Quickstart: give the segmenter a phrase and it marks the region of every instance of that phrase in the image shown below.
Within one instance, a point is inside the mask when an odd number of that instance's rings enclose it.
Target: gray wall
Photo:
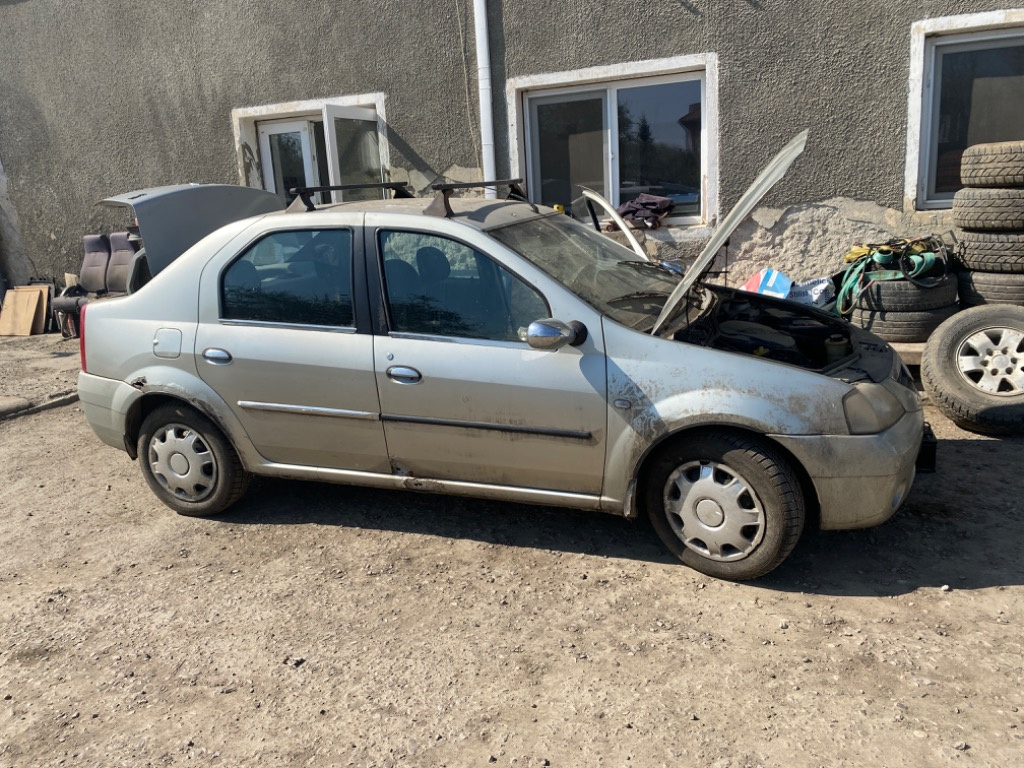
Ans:
[[[299,0],[166,0],[156,3],[121,0],[0,0],[0,155],[26,258],[5,248],[0,267],[19,280],[31,268],[49,275],[78,270],[82,234],[122,223],[94,206],[98,199],[134,188],[187,181],[239,183],[229,110],[237,107],[378,91],[385,92],[393,162],[430,178],[480,166],[472,0],[338,0],[316,4]],[[504,80],[509,77],[702,52],[719,55],[720,171],[721,211],[727,210],[774,151],[802,127],[812,128],[809,147],[799,166],[765,199],[766,206],[812,206],[839,198],[871,202],[877,222],[888,221],[884,209],[902,207],[910,25],[922,18],[1013,7],[1013,3],[984,0],[923,1],[627,0],[554,4],[543,0],[489,0],[499,171],[508,172]],[[759,235],[748,227],[749,243]]]

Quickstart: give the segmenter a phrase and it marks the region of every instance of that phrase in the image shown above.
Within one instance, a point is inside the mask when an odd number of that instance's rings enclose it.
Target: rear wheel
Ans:
[[[184,516],[203,516],[217,514],[235,503],[247,489],[251,476],[243,468],[237,454],[219,429],[209,419],[184,405],[164,405],[157,408],[146,417],[141,427],[137,448],[144,477],[156,496],[166,505]]]
[[[805,523],[805,503],[798,479],[786,459],[772,445],[752,437],[726,431],[705,433],[682,439],[662,452],[650,469],[646,494],[647,512],[660,539],[682,562],[700,572],[718,578],[738,580],[758,578],[778,566],[795,547]]]

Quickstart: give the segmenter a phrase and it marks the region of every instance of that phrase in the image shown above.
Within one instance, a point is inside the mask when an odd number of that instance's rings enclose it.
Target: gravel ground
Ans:
[[[79,339],[63,339],[58,333],[34,336],[18,337],[0,336],[0,416],[31,407],[45,407],[49,404],[66,401],[75,392],[79,361]]]
[[[488,766],[935,766],[958,760],[976,766],[1016,766],[1024,755],[1022,499],[1021,439],[988,439],[960,431],[929,407],[928,415],[941,439],[938,473],[919,477],[905,509],[879,529],[808,534],[782,568],[752,584],[712,581],[669,560],[647,526],[601,515],[490,502],[282,481],[258,481],[230,514],[205,520],[179,517],[157,503],[127,455],[98,443],[75,404],[0,422],[0,766]],[[45,355],[78,354],[75,343],[48,341]],[[43,398],[65,386],[49,380],[37,392]],[[3,361],[0,395],[14,369]],[[4,339],[0,360],[7,361],[15,345]]]

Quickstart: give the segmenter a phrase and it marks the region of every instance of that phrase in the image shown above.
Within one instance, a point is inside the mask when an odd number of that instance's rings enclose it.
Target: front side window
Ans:
[[[671,216],[701,219],[706,213],[701,193],[705,162],[702,153],[704,79],[701,71],[676,76],[619,81],[554,92],[528,92],[525,98],[528,117],[527,147],[531,198],[547,205],[574,206],[574,213],[584,215],[580,187],[588,187],[608,198],[616,207],[644,194],[666,197],[675,202]]]
[[[228,320],[328,327],[354,327],[352,292],[352,232],[345,229],[289,230],[268,234],[252,245],[223,272],[221,278],[221,318]]]
[[[989,32],[950,36],[935,36],[927,38],[925,47],[926,73],[923,96],[919,208],[948,208],[955,193],[962,188],[960,177],[960,161],[965,149],[975,144],[1024,139],[1024,30],[1006,30],[997,33]]]
[[[542,296],[532,287],[485,255],[460,242],[429,234],[404,231],[380,231],[378,240],[392,331],[398,332],[504,341],[522,341],[529,323],[549,316],[549,310]]]

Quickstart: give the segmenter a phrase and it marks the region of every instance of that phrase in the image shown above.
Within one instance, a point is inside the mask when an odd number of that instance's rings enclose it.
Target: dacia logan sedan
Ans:
[[[362,201],[260,215],[228,224],[208,235],[130,296],[88,304],[82,323],[79,393],[86,418],[100,439],[138,459],[145,479],[161,502],[185,516],[218,514],[242,498],[252,474],[461,495],[602,511],[632,518],[646,514],[670,551],[696,570],[721,578],[747,579],[766,574],[789,555],[809,519],[830,530],[879,525],[896,511],[910,490],[923,428],[921,400],[897,354],[879,339],[821,310],[705,283],[699,261],[687,274],[631,251],[561,212],[513,200],[454,198],[440,205],[421,199]]]

